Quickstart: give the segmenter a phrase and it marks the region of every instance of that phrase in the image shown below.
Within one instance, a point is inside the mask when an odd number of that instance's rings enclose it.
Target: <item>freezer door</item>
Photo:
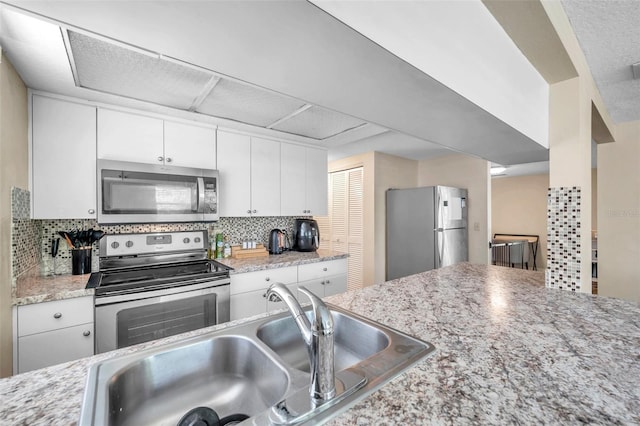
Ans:
[[[434,211],[434,187],[421,188],[393,190],[387,190],[386,223],[386,280],[403,277],[435,268]]]
[[[467,190],[459,188],[437,186],[435,190],[436,198],[436,229],[467,228]]]
[[[467,228],[460,228],[458,229],[454,229],[435,231],[436,245],[436,268],[448,266],[468,260],[468,243]]]

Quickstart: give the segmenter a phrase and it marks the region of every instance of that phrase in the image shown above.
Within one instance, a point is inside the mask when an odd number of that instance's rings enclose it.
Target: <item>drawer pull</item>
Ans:
[[[265,280],[266,281],[268,281],[266,282],[270,281],[270,277],[266,277]]]
[[[56,319],[58,319],[62,317],[62,313],[58,312],[56,313],[52,316]]]
[[[328,286],[330,284],[330,280],[327,280],[326,283]]]
[[[321,281],[320,283],[321,285],[325,285],[325,281]]]
[[[325,271],[326,273],[327,269],[326,266],[325,268],[324,266],[323,271]]]
[[[83,332],[83,336],[87,337],[90,336],[91,332],[88,330],[87,330]]]

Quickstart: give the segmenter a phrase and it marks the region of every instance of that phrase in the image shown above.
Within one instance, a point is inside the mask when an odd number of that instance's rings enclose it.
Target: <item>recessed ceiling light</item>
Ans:
[[[499,166],[493,166],[495,167],[491,167],[490,172],[491,175],[497,175],[503,173],[506,169],[505,167]]]
[[[636,63],[631,65],[633,76],[634,79],[640,79],[640,62]]]

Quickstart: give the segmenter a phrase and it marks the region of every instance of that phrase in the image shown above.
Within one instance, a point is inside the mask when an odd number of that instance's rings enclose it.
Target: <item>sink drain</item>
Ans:
[[[176,426],[231,426],[236,425],[250,417],[243,414],[233,414],[220,419],[217,413],[212,409],[208,407],[197,407],[187,412],[180,420]]]

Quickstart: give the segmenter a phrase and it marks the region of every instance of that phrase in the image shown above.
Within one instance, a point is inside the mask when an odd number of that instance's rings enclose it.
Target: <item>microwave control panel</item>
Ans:
[[[124,256],[159,253],[177,251],[207,249],[207,238],[206,231],[187,231],[185,232],[179,232],[143,234],[109,234],[104,236],[100,242],[100,249],[101,257]]]

